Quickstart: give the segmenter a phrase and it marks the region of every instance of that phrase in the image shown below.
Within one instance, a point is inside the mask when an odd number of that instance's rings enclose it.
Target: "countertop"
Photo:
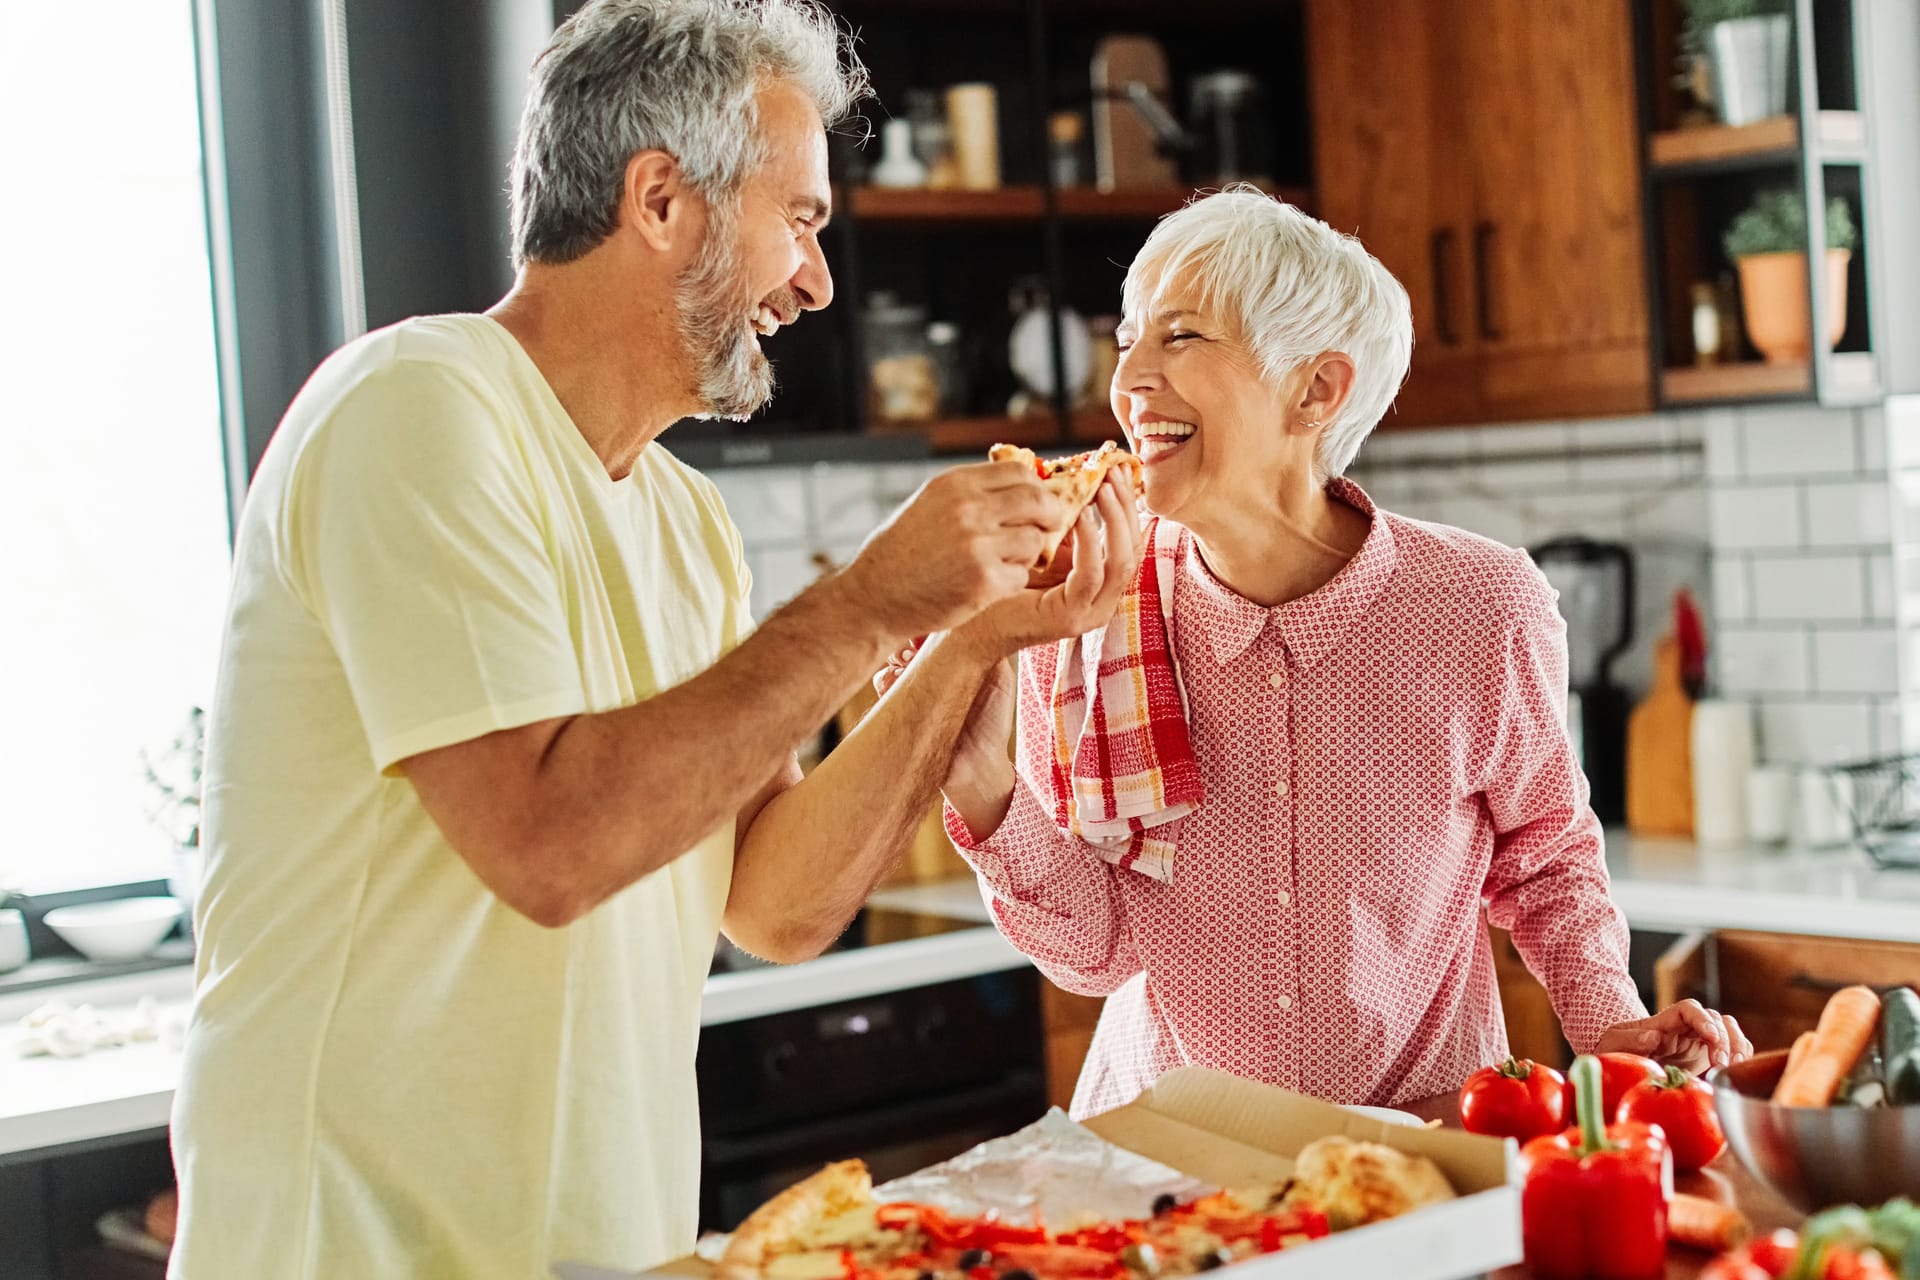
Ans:
[[[11,1030],[24,1015],[53,998],[112,1011],[151,996],[165,1012],[183,1012],[191,997],[192,969],[184,967],[31,991],[0,998],[0,1165],[30,1159],[59,1148],[124,1139],[165,1130],[180,1069],[180,1052],[157,1041],[103,1049],[75,1059],[17,1058],[10,1047]],[[718,974],[707,979],[702,1004],[703,1026],[735,1021],[767,1013],[830,1003],[1021,966],[1027,961],[985,923],[978,927],[828,954],[801,964]],[[973,895],[974,912],[956,918],[983,919],[977,893]]]
[[[1610,832],[1607,847],[1613,895],[1634,928],[1662,931],[1729,928],[1920,943],[1920,872],[1880,871],[1857,851],[1702,850],[1686,841],[1644,840]],[[873,905],[980,923],[980,927],[823,956],[805,964],[716,975],[706,983],[701,1020],[708,1025],[1020,966],[1026,961],[992,929],[976,881],[966,879],[883,890],[872,898]],[[0,1047],[0,1164],[49,1148],[102,1141],[165,1128],[178,1069],[179,1055],[159,1044],[137,1044],[69,1060],[19,1059]],[[0,1034],[48,998],[106,1006],[132,1003],[145,994],[177,1008],[190,998],[191,972],[184,967],[0,998]]]

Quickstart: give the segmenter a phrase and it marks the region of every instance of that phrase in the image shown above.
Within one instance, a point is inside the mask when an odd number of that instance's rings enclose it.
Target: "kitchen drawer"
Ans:
[[[1657,1002],[1660,1008],[1688,997],[1735,1017],[1757,1051],[1788,1048],[1799,1033],[1813,1028],[1829,996],[1840,987],[1857,984],[1881,988],[1898,985],[1920,985],[1920,945],[1785,934],[1726,930],[1691,933],[1682,937],[1657,962],[1655,972]]]
[[[1063,990],[1043,978],[1041,982],[1041,1005],[1046,1045],[1047,1090],[1050,1104],[1065,1108],[1069,1105],[1104,1003],[1104,998],[1081,995]]]
[[[1563,1036],[1548,993],[1527,968],[1506,931],[1489,926],[1488,930],[1504,1019],[1511,1053],[1516,1057],[1527,1059],[1564,1070],[1571,1063],[1572,1053]]]

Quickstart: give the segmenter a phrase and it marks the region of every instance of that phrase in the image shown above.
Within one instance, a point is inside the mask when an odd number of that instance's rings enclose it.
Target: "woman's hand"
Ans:
[[[1677,1002],[1648,1018],[1620,1023],[1602,1035],[1593,1053],[1614,1052],[1635,1053],[1698,1075],[1711,1067],[1723,1066],[1749,1058],[1754,1049],[1734,1018],[1704,1007],[1697,1001],[1689,999]]]

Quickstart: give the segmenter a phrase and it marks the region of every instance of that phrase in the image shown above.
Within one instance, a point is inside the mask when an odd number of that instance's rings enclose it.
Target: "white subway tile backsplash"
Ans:
[[[1897,468],[1920,467],[1920,396],[1905,395],[1890,398],[1881,409],[1885,419],[1891,466]]]
[[[1856,468],[1855,442],[1850,410],[1828,410],[1813,405],[1745,409],[1740,412],[1746,474],[1751,477],[1801,477],[1813,474],[1852,473]]]
[[[1891,508],[1889,486],[1884,479],[1862,481],[1810,482],[1805,489],[1808,545],[1818,547],[1886,545],[1891,536]]]
[[[803,543],[808,537],[807,479],[804,470],[783,468],[719,470],[711,474],[747,547],[751,548],[762,545]]]
[[[1572,452],[1576,447],[1572,429],[1569,424],[1561,422],[1538,423],[1485,428],[1480,430],[1479,456],[1486,458],[1515,453],[1548,453],[1562,455]]]
[[[1640,415],[1631,417],[1582,419],[1569,424],[1573,447],[1578,450],[1617,449],[1645,445],[1650,449],[1665,445],[1670,437],[1666,424],[1660,416]]]
[[[1867,616],[1866,586],[1858,558],[1846,556],[1787,557],[1756,555],[1751,564],[1755,619],[1765,621],[1860,621]]]
[[[1573,461],[1568,457],[1544,457],[1507,460],[1494,456],[1482,458],[1479,467],[1480,483],[1485,487],[1523,497],[1563,491],[1573,486]]]
[[[1823,630],[1812,633],[1816,693],[1896,695],[1899,691],[1899,656],[1898,631],[1891,625],[1857,630]]]
[[[1677,451],[1657,447],[1641,452],[1601,456],[1575,455],[1572,465],[1574,483],[1583,487],[1633,489],[1665,483],[1675,478],[1680,472],[1680,456]]]
[[[1874,750],[1873,706],[1870,699],[1853,700],[1795,701],[1766,702],[1760,708],[1760,746],[1762,758],[1770,762],[1828,764],[1862,758]]]
[[[1716,550],[1777,549],[1798,547],[1802,540],[1802,493],[1797,485],[1766,485],[1747,487],[1717,486],[1709,492],[1709,517],[1711,537]]]
[[[1723,624],[1719,630],[1717,668],[1719,684],[1727,696],[1738,698],[1766,694],[1803,694],[1811,691],[1809,635],[1803,630],[1734,628]]]
[[[1627,538],[1631,541],[1654,539],[1680,539],[1706,544],[1709,532],[1709,517],[1707,495],[1701,488],[1689,485],[1671,487],[1648,494],[1629,496],[1624,505],[1623,520]]]
[[[818,574],[808,551],[802,548],[762,548],[749,551],[749,565],[753,578],[750,606],[756,619],[762,619],[788,601],[813,582]]]
[[[848,539],[861,540],[875,528],[891,505],[883,508],[877,497],[877,479],[873,468],[823,465],[814,468],[810,477],[814,523],[810,532],[810,541],[822,543]]]
[[[1693,412],[1671,412],[1661,416],[1667,443],[1675,445],[1704,445],[1707,415]]]
[[[1905,721],[1911,708],[1899,698],[1877,700],[1873,708],[1873,755],[1899,754],[1907,750],[1904,740],[1906,736]]]
[[[1899,606],[1892,554],[1873,554],[1866,558],[1865,565],[1868,588],[1869,617],[1881,621],[1893,621],[1899,617]]]
[[[1864,406],[1854,409],[1858,444],[1857,451],[1859,467],[1863,473],[1878,473],[1888,468],[1889,445],[1887,417],[1881,406]]]
[[[1446,499],[1438,509],[1437,520],[1511,546],[1525,546],[1532,532],[1528,522],[1512,505],[1472,495],[1462,495]]]
[[[1712,566],[1713,591],[1711,605],[1711,615],[1720,626],[1749,620],[1753,615],[1748,562],[1744,556],[1715,556]]]
[[[1736,479],[1745,476],[1744,449],[1737,412],[1730,409],[1719,409],[1689,415],[1701,424],[1704,440],[1707,475],[1713,479]]]
[[[1626,535],[1625,502],[1620,494],[1571,492],[1533,503],[1542,536],[1556,536],[1562,534],[1581,534],[1600,539],[1623,539]]]

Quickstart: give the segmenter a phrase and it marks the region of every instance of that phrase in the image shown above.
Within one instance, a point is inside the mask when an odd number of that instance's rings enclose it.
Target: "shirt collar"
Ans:
[[[1221,582],[1207,566],[1191,533],[1184,531],[1180,551],[1182,578],[1196,606],[1193,617],[1216,663],[1224,666],[1243,656],[1269,624],[1277,626],[1291,663],[1308,668],[1334,650],[1384,591],[1397,561],[1395,540],[1389,523],[1359,486],[1344,477],[1329,482],[1329,495],[1368,516],[1370,529],[1359,551],[1330,581],[1310,594],[1272,609],[1249,601]]]

